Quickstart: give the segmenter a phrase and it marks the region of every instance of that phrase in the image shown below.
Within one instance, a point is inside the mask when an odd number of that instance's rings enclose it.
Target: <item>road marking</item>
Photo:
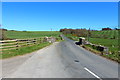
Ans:
[[[84,69],[87,71],[100,80],[103,80],[101,78],[91,71],[87,68],[85,67]]]

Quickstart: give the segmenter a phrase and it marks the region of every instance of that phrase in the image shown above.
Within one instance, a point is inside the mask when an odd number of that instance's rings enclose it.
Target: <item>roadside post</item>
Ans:
[[[84,45],[85,43],[85,38],[83,37],[79,37],[79,41],[80,45]]]
[[[105,47],[104,48],[104,52],[107,54],[109,54],[109,48]]]
[[[16,40],[16,50],[18,50],[19,45],[18,44],[18,40]]]

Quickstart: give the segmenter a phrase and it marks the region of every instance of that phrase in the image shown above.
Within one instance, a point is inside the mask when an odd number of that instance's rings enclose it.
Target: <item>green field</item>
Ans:
[[[109,50],[114,53],[117,51],[118,51],[118,40],[114,39],[109,39],[95,38],[90,38],[89,41],[94,44],[102,45],[110,48],[109,49]]]
[[[118,30],[108,30],[104,31],[91,31],[91,35],[89,39],[90,42],[94,44],[97,44],[105,46],[109,48],[110,52],[115,53],[119,52],[118,51],[119,46],[118,43],[118,37],[119,35]]]
[[[91,33],[91,37],[95,38],[99,38],[112,39],[118,39],[118,30],[107,30],[105,31],[90,31]]]
[[[89,41],[94,44],[102,45],[108,47],[109,51],[109,53],[112,53],[107,55],[102,55],[106,57],[117,61],[120,62],[118,55],[118,50],[119,52],[118,48],[119,50],[118,40],[116,39],[109,39],[95,38],[90,38]],[[92,46],[88,46],[91,47],[92,49]]]
[[[31,38],[43,37],[48,36],[48,37],[53,36],[54,37],[58,37],[61,33],[57,31],[6,31],[5,34],[8,39],[18,39]]]

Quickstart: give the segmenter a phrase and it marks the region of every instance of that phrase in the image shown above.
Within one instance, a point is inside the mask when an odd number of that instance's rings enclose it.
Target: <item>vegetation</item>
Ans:
[[[119,29],[117,30],[108,30],[110,29],[106,30],[99,31],[95,30],[91,30],[81,29],[62,29],[59,31],[65,34],[72,34],[73,36],[82,37],[80,36],[84,37],[88,37],[88,36],[93,38],[97,38],[110,39],[118,39],[118,35]],[[106,28],[105,27],[105,29],[106,29]]]
[[[71,34],[65,34],[65,36],[72,40],[77,41],[78,41],[79,37],[75,36],[77,35]]]
[[[114,39],[109,39],[95,38],[90,38],[89,41],[94,44],[97,44],[102,45],[108,47],[109,47],[109,49],[112,53],[116,53],[118,50],[118,40]]]
[[[2,51],[2,54],[0,54],[0,58],[2,58],[2,59],[16,56],[22,55],[33,52],[34,51],[38,50],[42,48],[51,44],[52,43],[46,42],[43,43],[31,46],[21,47],[20,49],[16,50],[17,49],[9,50]]]
[[[64,28],[66,29],[61,29],[60,32],[62,32],[64,34],[71,34],[75,35],[79,37],[81,36],[86,37],[87,36],[87,32],[89,32],[85,29],[68,29]]]
[[[61,33],[57,31],[6,31],[5,34],[6,32],[6,37],[9,39],[18,39],[31,38],[43,37],[48,36],[48,37],[53,36],[54,37],[58,37]]]
[[[101,52],[97,50],[90,45],[84,45],[84,49],[85,48],[88,50],[100,55],[105,57],[111,59],[120,63],[120,61],[119,57],[118,52],[110,54],[105,54],[101,55]]]
[[[94,38],[98,38],[111,39],[118,39],[118,31],[120,30],[106,30],[102,31],[90,31],[91,35],[90,37]]]

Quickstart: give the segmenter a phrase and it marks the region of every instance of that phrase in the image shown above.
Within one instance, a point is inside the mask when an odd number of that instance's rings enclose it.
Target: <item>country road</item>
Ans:
[[[61,42],[56,42],[49,46],[40,50],[39,50],[33,54],[25,60],[23,59],[22,61],[18,59],[19,60],[10,60],[13,61],[12,63],[17,65],[11,65],[7,64],[7,63],[5,59],[4,61],[3,59],[2,67],[4,68],[3,71],[4,74],[3,75],[4,78],[97,78],[101,80],[103,79],[101,78],[118,78],[118,64],[115,62],[111,61],[93,53],[82,48],[76,45],[75,45],[74,41],[71,40],[63,36],[63,38],[66,40]],[[10,69],[9,70],[9,66],[14,66]],[[8,58],[8,60],[7,60],[10,64],[10,61]],[[16,62],[14,63],[13,63],[14,61]],[[7,72],[5,71],[6,69],[7,71]],[[8,71],[11,70],[13,71]],[[4,63],[5,61],[6,63]],[[15,66],[15,70],[14,68]]]

